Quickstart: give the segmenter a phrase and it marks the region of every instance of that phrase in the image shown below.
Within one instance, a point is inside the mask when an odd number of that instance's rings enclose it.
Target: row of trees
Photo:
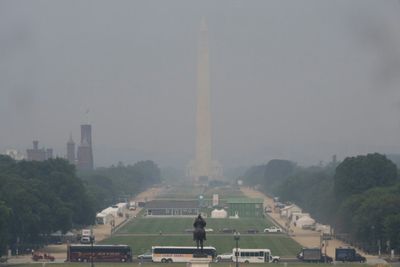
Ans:
[[[160,182],[161,178],[159,169],[153,161],[143,161],[130,166],[119,165],[108,168],[100,168],[88,173],[76,174],[75,166],[62,159],[51,159],[43,162],[33,161],[16,161],[6,156],[0,156],[0,256],[7,246],[14,250],[18,246],[20,250],[27,247],[32,248],[39,246],[46,242],[46,237],[53,232],[60,230],[64,233],[73,228],[77,228],[94,223],[96,212],[116,202],[120,196],[133,196],[150,186]]]
[[[284,201],[290,201],[299,205],[319,221],[333,225],[338,233],[343,233],[348,240],[371,251],[376,251],[380,248],[391,248],[400,249],[400,198],[400,185],[396,165],[382,155],[376,153],[360,156],[347,158],[339,164],[331,163],[326,166],[300,167],[285,160],[275,160],[263,165],[250,168],[244,176],[245,183],[252,185],[258,185],[265,193],[278,196]],[[277,174],[271,180],[271,172]],[[275,170],[278,165],[280,170]]]
[[[60,230],[65,232],[74,226],[90,224],[94,220],[95,212],[93,208],[93,200],[88,193],[82,181],[76,176],[74,167],[61,159],[53,159],[42,162],[28,161],[17,162],[6,156],[0,156],[0,252],[4,251],[6,244],[15,249],[17,245],[21,247],[32,247],[43,242],[46,236],[55,231]]]
[[[375,153],[364,156],[352,157],[346,158],[336,169],[334,177],[334,187],[335,205],[334,210],[337,214],[335,224],[338,231],[350,234],[350,239],[371,251],[375,251],[381,248],[393,248],[400,249],[400,237],[399,233],[400,211],[400,185],[398,177],[397,166],[383,155]]]
[[[99,211],[110,205],[134,196],[153,185],[161,182],[161,173],[159,167],[152,161],[149,160],[145,161],[140,161],[132,165],[125,165],[121,162],[116,166],[98,168],[93,171],[79,174],[87,186],[88,190],[93,198],[95,199],[95,209]]]

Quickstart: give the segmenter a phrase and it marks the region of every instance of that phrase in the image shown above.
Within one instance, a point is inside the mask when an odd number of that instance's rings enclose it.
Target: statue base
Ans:
[[[193,258],[206,258],[209,256],[203,252],[199,251],[195,251],[193,254]]]
[[[199,254],[195,253],[193,255],[193,259],[192,259],[188,262],[187,267],[209,267],[209,263],[212,261],[207,257],[207,255],[200,253]]]

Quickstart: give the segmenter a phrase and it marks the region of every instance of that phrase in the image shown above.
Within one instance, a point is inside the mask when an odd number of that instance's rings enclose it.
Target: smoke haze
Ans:
[[[370,152],[398,153],[400,136],[399,110],[400,96],[400,10],[398,1],[357,0],[327,1],[312,0],[294,1],[185,1],[9,1],[0,2],[0,151],[10,148],[26,149],[37,138],[41,145],[54,148],[56,155],[65,156],[65,145],[71,132],[75,142],[79,142],[79,124],[89,121],[92,125],[95,166],[103,166],[118,162],[133,163],[138,160],[151,159],[161,165],[182,168],[194,157],[195,142],[196,78],[198,33],[202,16],[207,19],[210,51],[212,131],[214,156],[225,168],[262,163],[274,158],[283,158],[306,164],[328,161],[333,154],[342,157]]]

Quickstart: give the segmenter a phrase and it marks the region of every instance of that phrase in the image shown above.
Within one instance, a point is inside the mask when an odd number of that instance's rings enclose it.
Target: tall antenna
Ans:
[[[88,107],[85,112],[86,122],[86,124],[90,124],[89,114],[90,110]]]

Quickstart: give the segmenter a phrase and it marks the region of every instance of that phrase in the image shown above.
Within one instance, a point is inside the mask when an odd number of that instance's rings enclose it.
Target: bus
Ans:
[[[271,262],[275,263],[279,262],[280,258],[279,256],[273,256],[271,255],[271,251],[268,249],[245,249],[237,248],[239,249],[234,248],[232,251],[232,256],[233,254],[232,260],[234,261],[238,260],[236,261],[243,263],[265,263],[263,262],[271,263]]]
[[[170,246],[152,246],[152,258],[153,262],[171,263],[174,262],[188,262],[193,258],[193,254],[197,251],[197,247]],[[203,251],[207,256],[207,258],[210,262],[213,261],[216,256],[216,249],[213,247],[203,247]]]
[[[74,245],[69,245],[67,249],[67,261],[72,262],[90,262],[93,256],[93,261],[98,262],[132,262],[132,253],[131,248],[127,245]]]

